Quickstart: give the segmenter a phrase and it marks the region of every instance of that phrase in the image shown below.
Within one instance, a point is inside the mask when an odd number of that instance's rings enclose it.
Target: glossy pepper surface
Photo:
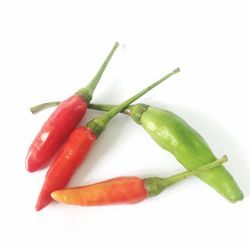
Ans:
[[[135,122],[143,127],[158,145],[175,156],[178,161],[188,170],[196,169],[199,166],[213,162],[216,158],[211,149],[203,137],[184,120],[172,112],[154,107],[144,104],[136,104],[126,108],[123,112],[131,117]],[[213,169],[196,176],[198,177],[212,187],[219,193],[228,200],[232,202],[236,202],[242,200],[245,196],[234,179],[227,169],[222,166],[219,168]],[[111,109],[114,105],[92,104],[88,107],[93,109],[107,111]]]
[[[47,165],[48,161],[52,158],[59,147],[62,143],[82,119],[86,112],[89,101],[90,102],[93,93],[100,79],[114,52],[118,46],[118,43],[116,43],[110,52],[106,59],[97,73],[90,83],[86,87],[79,90],[75,94],[59,104],[57,108],[46,121],[37,135],[29,148],[26,158],[26,168],[29,172],[33,172],[43,168]]]
[[[59,151],[52,163],[48,171],[41,191],[36,205],[36,210],[40,210],[50,203],[52,200],[51,193],[56,190],[66,186],[75,171],[81,163],[85,158],[93,143],[97,138],[104,130],[106,126],[113,117],[123,110],[130,104],[149,91],[174,74],[178,73],[180,69],[176,69],[148,87],[141,91],[137,94],[126,101],[117,106],[113,108],[108,112],[94,119],[85,125],[81,127],[74,130]]]
[[[201,174],[211,169],[216,169],[221,167],[221,164],[227,161],[227,157],[223,156],[222,158],[202,167],[189,171],[184,172],[167,178],[153,177],[145,178],[145,179],[133,176],[125,177],[119,177],[86,186],[64,189],[53,192],[51,195],[54,200],[67,204],[85,206],[115,205],[124,204],[132,204],[140,202],[149,197],[155,196],[159,194],[168,187],[184,179],[193,175]]]
[[[64,188],[67,183],[70,179],[70,178],[74,173],[76,169],[85,158],[92,145],[95,141],[96,137],[94,133],[86,127],[81,127],[75,129],[70,135],[66,142],[59,151],[56,157],[46,175],[45,181],[42,189],[40,193],[39,198],[36,205],[36,209],[39,210],[41,209],[51,202],[51,197],[47,194],[50,194],[52,189],[53,191],[55,187]]]
[[[215,160],[216,158],[211,149],[202,136],[180,117],[169,111],[157,108],[144,104],[136,104],[126,108],[123,112],[131,117],[135,122],[143,127],[158,145],[175,156],[178,161],[188,170],[191,170]],[[220,168],[212,169],[197,176],[198,177],[212,187],[219,193],[231,202],[236,202],[243,199],[244,195],[238,185],[229,172],[223,166]],[[114,105],[100,104],[90,104],[89,108],[98,110],[107,111],[114,107]],[[39,106],[33,107],[38,111],[43,110]]]
[[[202,136],[182,119],[180,117],[169,111],[152,107],[148,107],[145,112],[143,112],[140,118],[140,122],[143,127],[149,134],[157,144],[174,155],[179,162],[188,170],[192,170],[202,165],[207,164],[215,160],[216,158],[214,154]],[[198,177],[212,187],[223,196],[231,202],[235,202],[243,199],[244,195],[228,170],[227,170],[222,166],[219,168],[215,168],[198,175]]]

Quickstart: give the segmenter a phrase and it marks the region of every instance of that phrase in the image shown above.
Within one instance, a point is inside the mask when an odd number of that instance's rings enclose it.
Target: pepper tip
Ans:
[[[46,207],[48,205],[49,205],[52,200],[50,196],[45,198],[43,197],[39,197],[38,199],[35,207],[36,211],[39,211]]]
[[[44,208],[45,207],[40,204],[36,204],[35,209],[37,212],[38,212]]]
[[[32,173],[36,171],[32,169],[30,169],[30,168],[26,166],[26,170],[30,173]]]
[[[57,201],[57,192],[55,191],[51,193],[51,197],[52,199]]]

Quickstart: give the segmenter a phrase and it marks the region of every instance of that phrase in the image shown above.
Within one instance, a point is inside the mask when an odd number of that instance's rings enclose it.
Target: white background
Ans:
[[[250,192],[249,79],[250,45],[249,28],[250,19],[248,1],[177,1],[63,1],[15,1],[0,1],[0,58],[1,160],[0,249],[143,249],[249,249]],[[245,193],[245,200],[236,204],[230,204],[210,188],[196,178],[191,178],[167,190],[158,197],[133,206],[81,207],[72,207],[54,203],[38,213],[33,209],[45,175],[46,170],[31,174],[25,170],[24,163],[29,144],[53,109],[47,110],[34,116],[29,111],[29,106],[45,101],[65,99],[91,79],[115,41],[121,43],[96,90],[93,101],[117,104],[179,65],[182,71],[144,97],[139,101],[166,108],[180,115],[203,135],[218,157],[227,152],[230,161],[226,165]],[[157,146],[142,128],[120,114],[112,122],[97,142],[87,159],[74,176],[69,186],[85,184],[117,176],[128,175],[148,176],[152,175],[167,176],[183,170],[174,157]],[[90,111],[84,122],[100,113]]]

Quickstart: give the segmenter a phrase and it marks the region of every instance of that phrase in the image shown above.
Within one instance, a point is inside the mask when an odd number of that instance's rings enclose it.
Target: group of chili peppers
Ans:
[[[86,87],[80,89],[72,96],[61,102],[50,102],[41,104],[31,108],[32,113],[36,113],[48,107],[58,106],[42,127],[29,148],[26,160],[26,167],[29,172],[34,172],[50,165],[36,204],[37,212],[54,200],[67,204],[87,206],[115,204],[130,204],[139,202],[149,197],[156,196],[169,186],[190,176],[195,175],[212,187],[219,193],[231,202],[236,202],[243,199],[243,194],[231,174],[221,165],[227,161],[227,156],[217,159],[203,137],[182,119],[172,112],[143,104],[129,105],[162,82],[180,71],[179,67],[139,92],[129,99],[116,106],[104,104],[90,104],[93,93],[107,66],[119,44],[115,43],[112,49],[94,77]],[[167,178],[151,177],[145,179],[133,176],[115,178],[86,186],[70,188],[65,188],[75,171],[83,162],[94,143],[114,116],[121,112],[129,116],[138,124],[142,126],[159,146],[171,153],[188,170]],[[87,112],[87,108],[99,110],[107,112],[80,127],[76,127]]]

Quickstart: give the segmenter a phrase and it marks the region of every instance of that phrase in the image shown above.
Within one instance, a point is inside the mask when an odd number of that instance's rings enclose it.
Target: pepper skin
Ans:
[[[182,119],[173,113],[168,111],[152,107],[149,107],[142,115],[140,119],[141,124],[157,144],[174,155],[179,162],[188,170],[192,170],[200,166],[214,161],[216,158],[212,151],[201,135],[197,132]],[[244,195],[230,173],[222,166],[220,168],[212,169],[197,176],[212,187],[223,196],[231,202],[236,202],[243,199]]]
[[[131,204],[140,202],[147,198],[147,191],[144,185],[144,180],[137,177],[129,176],[131,177],[119,177],[101,182],[94,184],[82,187],[76,188],[71,188],[51,193],[53,198],[53,199],[59,201],[63,203],[76,205],[87,206],[107,205],[116,204]]]
[[[92,97],[94,91],[96,87],[112,56],[119,44],[115,42],[115,44],[107,57],[91,82],[84,88],[82,88],[76,92],[77,93],[61,103],[44,124],[32,143],[28,151],[26,158],[26,168],[29,172],[33,172],[38,170],[44,168],[54,155],[59,147],[81,120],[85,114],[88,105]]]
[[[37,212],[48,205],[52,200],[51,195],[50,197],[51,192],[57,189],[65,187],[74,173],[81,163],[85,158],[92,145],[95,141],[96,137],[91,130],[86,127],[81,127],[74,130],[69,137],[66,142],[59,151],[52,163],[46,175],[44,183],[37,202],[36,207]]]
[[[142,126],[159,146],[173,154],[180,163],[188,170],[194,169],[198,166],[214,161],[216,158],[212,151],[202,136],[190,126],[182,119],[175,114],[169,111],[157,108],[144,104],[135,104],[137,105],[132,105],[125,109],[122,113],[129,115],[135,122]],[[236,202],[243,199],[244,195],[230,173],[223,167],[211,170],[198,176],[202,180],[215,189],[219,193],[228,200],[232,202]],[[116,105],[102,104],[90,104],[87,108],[104,111],[108,111]],[[58,102],[49,102],[51,103],[35,106],[36,111],[38,112],[53,105],[57,105]]]
[[[64,144],[56,157],[52,163],[49,169],[47,174],[41,191],[37,203],[36,208],[37,212],[43,208],[51,202],[51,192],[65,187],[75,171],[85,158],[93,143],[96,139],[105,129],[107,125],[111,120],[115,116],[133,102],[158,85],[168,78],[180,71],[178,67],[177,69],[166,75],[162,78],[141,91],[129,99],[123,102],[106,113],[94,119],[83,126],[74,130]]]
[[[191,171],[187,171],[167,178],[151,177],[144,179],[137,177],[133,176],[127,177],[118,177],[94,184],[89,185],[85,186],[65,189],[59,190],[52,192],[51,197],[55,200],[61,202],[65,204],[85,206],[117,205],[122,204],[131,204],[138,203],[149,197],[152,197],[158,195],[168,187],[173,185],[176,183],[196,174],[199,174],[212,168],[218,169],[218,165],[222,163],[227,161],[227,157],[223,156],[222,158],[213,162],[207,165],[196,169]]]
[[[182,119],[175,114],[169,111],[157,108],[144,104],[136,104],[126,108],[123,112],[131,117],[134,121],[142,126],[159,146],[166,150],[175,156],[178,161],[188,170],[191,170],[215,160],[216,158],[214,154],[202,136]],[[219,193],[228,200],[232,202],[236,202],[243,199],[244,195],[230,173],[223,166],[220,168],[212,169],[198,176],[202,180],[215,189]],[[90,104],[89,108],[99,110],[108,111],[115,105],[95,104]]]
[[[85,114],[87,109],[87,103],[80,96],[74,95],[69,98],[61,103],[45,123],[38,134],[35,138],[28,151],[26,159],[26,167],[29,172],[33,172],[46,166],[47,163],[55,153],[61,144],[67,137],[80,121]]]

